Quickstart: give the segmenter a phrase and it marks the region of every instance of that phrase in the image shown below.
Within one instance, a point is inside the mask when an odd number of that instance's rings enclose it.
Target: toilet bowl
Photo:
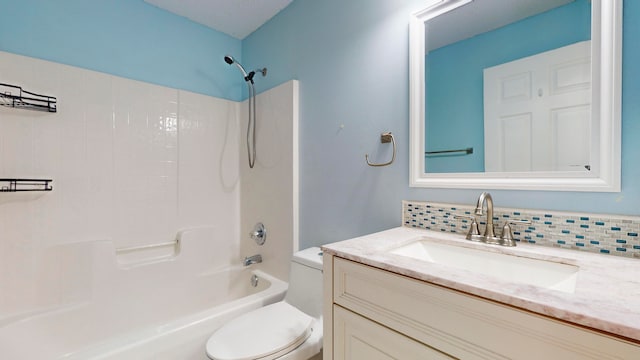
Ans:
[[[320,248],[314,247],[294,253],[291,262],[289,287],[284,300],[252,311],[230,321],[217,330],[208,340],[206,346],[207,356],[213,360],[307,360],[320,352],[322,348],[322,256]]]

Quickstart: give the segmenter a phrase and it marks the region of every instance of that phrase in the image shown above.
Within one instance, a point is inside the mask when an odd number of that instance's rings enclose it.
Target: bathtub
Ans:
[[[138,254],[136,259],[129,254],[124,263],[118,257],[112,243],[107,241],[66,245],[49,255],[49,261],[60,262],[59,254],[63,254],[65,260],[82,259],[77,263],[71,261],[62,271],[73,280],[64,283],[64,291],[51,291],[54,300],[30,312],[0,319],[0,358],[16,360],[25,359],[66,359],[70,360],[111,359],[206,360],[205,344],[209,336],[227,321],[249,311],[283,299],[288,284],[257,269],[234,264],[218,268],[211,268],[211,256],[216,256],[215,249],[209,249],[213,233],[210,228],[181,232],[174,255],[157,253],[150,257]]]

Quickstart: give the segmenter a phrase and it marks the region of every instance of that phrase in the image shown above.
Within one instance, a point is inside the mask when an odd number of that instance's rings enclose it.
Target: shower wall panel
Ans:
[[[69,244],[108,240],[117,248],[154,244],[173,241],[179,229],[207,226],[215,228],[216,263],[210,266],[219,268],[239,264],[241,257],[239,246],[240,211],[238,103],[8,53],[0,51],[0,82],[21,86],[26,90],[57,97],[59,109],[55,114],[0,107],[0,178],[53,178],[53,192],[34,194],[0,193],[0,321],[10,317],[85,300],[90,296],[91,274],[83,273],[85,257],[81,246],[72,251],[57,251]]]

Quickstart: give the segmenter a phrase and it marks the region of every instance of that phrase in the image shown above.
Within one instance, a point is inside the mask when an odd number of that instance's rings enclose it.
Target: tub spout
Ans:
[[[262,262],[262,256],[259,254],[256,255],[245,257],[243,262],[244,266],[249,266],[253,264],[260,263]]]

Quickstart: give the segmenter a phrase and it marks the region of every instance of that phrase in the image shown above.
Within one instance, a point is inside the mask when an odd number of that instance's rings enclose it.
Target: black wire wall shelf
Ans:
[[[57,110],[57,99],[54,97],[33,93],[25,90],[18,86],[0,83],[0,106],[10,107],[24,109],[55,113]]]
[[[0,178],[0,192],[18,192],[41,191],[50,191],[53,189],[51,183],[53,179],[22,179]]]

